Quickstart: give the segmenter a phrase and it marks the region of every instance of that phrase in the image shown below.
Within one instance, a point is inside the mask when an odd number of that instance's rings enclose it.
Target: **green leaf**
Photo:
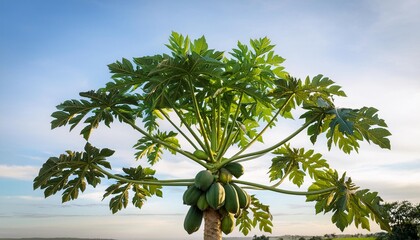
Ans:
[[[208,49],[208,45],[204,36],[203,36],[195,40],[194,41],[192,45],[191,43],[191,51],[201,55],[206,53],[206,52]]]
[[[384,120],[379,118],[377,114],[378,110],[374,108],[363,107],[359,110],[358,114],[355,118],[355,126],[358,130],[368,142],[372,142],[382,148],[390,149],[391,148],[389,139],[387,138],[392,134],[384,127],[388,127],[387,126]]]
[[[318,107],[307,107],[308,111],[301,115],[300,118],[305,118],[306,122],[306,124],[309,124],[307,131],[308,136],[310,136],[310,140],[314,145],[317,140],[318,136],[322,133],[326,131],[325,127],[325,123],[329,121],[330,120],[326,119],[327,116],[325,112],[325,109]]]
[[[89,143],[86,143],[85,148],[85,152],[73,152],[68,150],[66,154],[62,154],[58,157],[50,157],[43,165],[34,181],[33,185],[34,189],[40,189],[44,190],[44,196],[48,197],[55,194],[59,191],[63,190],[62,197],[62,202],[66,202],[78,198],[79,194],[79,191],[84,192],[87,184],[96,187],[101,181],[101,179],[105,177],[101,172],[97,171],[95,167],[101,165],[105,167],[111,168],[110,164],[105,159],[113,154],[115,151],[106,148],[101,150],[94,147]]]
[[[122,58],[122,61],[117,61],[114,63],[108,65],[108,67],[111,73],[113,73],[112,77],[116,79],[121,78],[134,76],[133,75],[139,74],[138,77],[142,76],[140,74],[136,72],[132,63],[128,60],[124,58]]]
[[[259,126],[258,122],[248,119],[246,119],[242,122],[237,122],[238,126],[238,127],[240,130],[237,138],[239,145],[239,146],[243,147],[247,145],[251,140],[252,139],[257,136],[257,130],[256,130]],[[256,140],[258,140],[261,142],[262,142],[262,138],[260,137]]]
[[[305,152],[304,148],[298,149],[292,149],[288,144],[277,149],[272,154],[278,155],[272,159],[272,164],[269,171],[270,181],[280,180],[280,184],[288,175],[291,181],[296,185],[300,187],[303,183],[307,172],[312,179],[317,179],[325,174],[325,173],[329,168],[329,166],[325,159],[322,159],[322,155],[318,153],[314,154],[314,150],[309,150]]]
[[[271,50],[276,46],[270,44],[271,41],[266,37],[258,39],[256,39],[252,40],[251,38],[250,43],[250,44],[254,50],[256,56],[259,56],[269,52]]]
[[[347,220],[347,214],[343,211],[336,211],[333,215],[331,219],[334,224],[342,231],[344,231],[345,228],[348,227],[349,224]]]
[[[245,236],[249,234],[250,231],[254,228],[252,219],[249,216],[250,212],[246,209],[242,209],[244,210],[241,210],[241,214],[239,216],[236,220],[236,226],[239,226],[239,231],[243,233]]]
[[[378,117],[376,109],[364,107],[360,109],[339,109],[329,111],[334,117],[330,124],[330,128],[327,133],[328,143],[329,148],[333,142],[335,144],[346,153],[349,153],[353,150],[358,151],[359,146],[358,142],[364,140],[375,144],[382,148],[390,149],[390,142],[388,138],[391,134],[385,127],[387,126],[384,121]],[[336,125],[340,126],[336,129]]]
[[[110,209],[112,212],[114,214],[123,208],[126,208],[128,205],[129,201],[128,197],[129,197],[128,193],[131,186],[130,184],[127,184],[117,189],[113,192],[113,194],[117,194],[110,200],[109,205]]]
[[[254,227],[258,224],[260,231],[264,231],[267,232],[272,233],[272,225],[273,227],[272,220],[272,216],[269,210],[269,206],[267,205],[262,204],[255,196],[256,195],[251,195],[251,201],[250,210],[252,211],[253,215],[253,225]]]
[[[140,159],[146,156],[150,164],[153,165],[158,162],[161,158],[163,153],[163,149],[167,150],[173,154],[176,154],[176,150],[175,152],[174,149],[178,149],[180,147],[177,137],[176,139],[177,134],[172,131],[168,133],[158,131],[158,133],[154,135],[155,139],[158,139],[168,144],[173,147],[173,150],[159,143],[157,143],[147,137],[144,137],[138,140],[138,142],[134,145],[134,149],[139,150],[135,153],[136,159]]]
[[[390,230],[389,225],[385,217],[385,214],[380,203],[383,200],[378,196],[376,192],[369,192],[369,189],[358,190],[359,188],[352,182],[351,178],[346,178],[345,174],[339,179],[337,172],[330,171],[311,185],[308,190],[318,190],[336,186],[336,189],[328,193],[310,196],[307,196],[307,201],[315,201],[316,213],[326,212],[334,212],[332,218],[332,222],[342,231],[353,222],[356,227],[362,226],[361,227],[369,230],[369,218],[378,223],[383,230]]]
[[[138,208],[142,208],[148,197],[155,195],[161,197],[162,195],[161,186],[155,185],[153,186],[145,184],[138,184],[130,182],[117,181],[117,183],[110,185],[105,191],[103,198],[104,199],[109,196],[113,196],[110,201],[109,206],[111,211],[115,213],[127,207],[129,202],[129,194],[131,189],[133,195],[132,198],[132,204]],[[157,180],[153,176],[155,171],[149,168],[144,168],[140,166],[136,168],[123,168],[124,175],[117,175],[126,179],[139,181],[142,180]]]
[[[365,136],[365,138],[371,141],[380,147],[389,149],[391,148],[389,139],[387,137],[391,135],[391,134],[387,129],[381,128],[372,128],[374,129],[370,129],[366,132],[361,133]],[[358,130],[362,131],[364,130],[360,129]]]
[[[102,149],[101,148],[99,155],[104,157],[108,157],[112,156],[115,152],[116,151],[106,148]]]
[[[242,209],[240,214],[237,218],[236,222],[236,226],[239,226],[239,231],[246,235],[254,228],[258,226],[259,230],[262,231],[272,233],[272,216],[269,210],[269,206],[261,203],[255,196],[256,195],[251,195],[251,201],[249,209]]]
[[[165,45],[173,52],[174,56],[178,55],[185,56],[189,51],[190,42],[188,36],[185,37],[181,34],[174,32],[173,31],[169,39],[169,44]]]
[[[302,106],[307,109],[315,107],[324,108],[329,108],[333,107],[334,96],[345,96],[345,94],[338,85],[334,85],[334,82],[328,78],[322,75],[318,75],[311,79],[308,77],[304,80],[294,78],[289,75],[285,75],[285,77],[275,81],[276,87],[271,94],[274,97],[279,100],[279,104],[282,104],[284,99],[288,99],[288,104],[285,110],[289,111],[293,109],[297,106]]]
[[[330,128],[334,130],[336,126],[338,126],[338,130],[344,134],[348,134],[352,135],[354,130],[354,126],[353,128],[354,123],[348,120],[351,118],[356,114],[356,110],[348,109],[334,109],[329,111],[329,113],[334,114],[334,118],[332,119],[330,123]]]
[[[105,92],[101,91],[80,92],[80,96],[90,99],[88,100],[68,100],[57,106],[58,111],[54,112],[51,116],[55,119],[51,123],[51,127],[54,128],[69,124],[71,125],[70,130],[74,129],[84,118],[86,118],[84,122],[86,125],[81,131],[81,133],[86,140],[88,140],[93,129],[97,128],[100,122],[104,122],[105,125],[109,127],[114,118],[113,115],[119,116],[116,113],[122,113],[131,120],[133,119],[133,114],[129,105],[136,104],[137,100],[135,96],[124,94],[118,91]]]
[[[302,114],[300,118],[306,119],[306,122],[312,122],[308,128],[308,135],[314,144],[321,133],[326,132],[327,142],[328,148],[330,149],[333,143],[346,153],[353,151],[357,152],[360,146],[358,142],[365,140],[373,143],[383,148],[390,149],[390,142],[388,138],[391,134],[386,128],[387,126],[384,120],[378,117],[376,109],[364,107],[360,109],[352,109],[344,108],[338,109],[330,107],[328,108],[316,106],[304,106],[308,111]]]

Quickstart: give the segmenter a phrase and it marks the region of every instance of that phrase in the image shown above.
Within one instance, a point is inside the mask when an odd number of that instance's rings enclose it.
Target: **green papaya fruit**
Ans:
[[[202,211],[206,210],[208,207],[209,206],[206,199],[206,194],[204,193],[202,193],[197,202],[197,207]]]
[[[228,184],[223,185],[225,192],[225,199],[224,208],[229,212],[235,214],[240,210],[239,203],[239,201],[237,193],[235,189],[232,185]]]
[[[219,171],[219,181],[223,183],[229,183],[232,179],[232,175],[227,169],[223,168],[222,167]]]
[[[196,205],[197,202],[199,198],[203,192],[199,189],[193,185],[192,185],[187,188],[188,189],[184,192],[183,197],[183,203],[187,205]]]
[[[184,229],[188,232],[186,233],[191,234],[199,229],[201,225],[203,216],[203,212],[195,206],[191,206],[184,220]]]
[[[228,214],[223,217],[221,221],[221,228],[222,232],[226,234],[230,234],[234,229],[235,228],[234,219],[234,215],[232,214]]]
[[[249,205],[250,198],[248,193],[236,184],[232,183],[231,185],[235,188],[238,198],[239,203],[239,207],[242,209],[243,208],[247,208]]]
[[[240,163],[234,162],[232,162],[227,164],[223,167],[226,169],[234,176],[237,178],[238,178],[244,174],[244,168]]]
[[[202,150],[198,150],[200,149],[196,150],[193,153],[194,156],[201,160],[208,160],[208,156],[206,152]]]
[[[203,171],[198,172],[196,176],[195,175],[195,179],[194,183],[197,188],[203,191],[206,191],[214,181],[214,177],[210,171],[206,170],[201,170]]]
[[[206,199],[210,207],[211,207],[216,210],[223,206],[225,199],[225,191],[222,185],[218,182],[214,182],[207,191],[206,194]]]

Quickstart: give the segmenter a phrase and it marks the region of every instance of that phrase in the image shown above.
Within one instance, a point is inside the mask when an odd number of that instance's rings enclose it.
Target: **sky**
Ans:
[[[247,44],[250,38],[268,37],[276,47],[276,52],[286,59],[284,65],[290,74],[301,78],[323,74],[342,86],[348,97],[336,99],[339,107],[375,106],[390,128],[392,150],[385,150],[373,145],[363,144],[358,154],[347,155],[334,149],[328,152],[324,141],[312,146],[303,133],[292,141],[293,146],[317,150],[341,173],[346,172],[358,186],[379,192],[385,202],[408,200],[415,203],[420,202],[420,129],[417,125],[420,114],[420,2],[416,0],[292,1],[257,0],[211,1],[98,1],[0,0],[0,237],[84,237],[130,239],[201,239],[201,231],[190,236],[183,230],[182,223],[188,208],[182,204],[183,188],[164,188],[164,198],[150,198],[141,210],[130,207],[114,215],[109,211],[108,200],[101,200],[108,181],[96,188],[88,188],[77,200],[62,204],[60,195],[44,199],[43,192],[32,188],[32,182],[42,164],[51,156],[57,156],[67,150],[81,151],[86,141],[76,131],[70,132],[68,127],[50,130],[51,113],[55,111],[55,106],[68,99],[77,98],[79,92],[100,88],[111,79],[106,65],[117,60],[168,52],[165,46],[172,30],[195,38],[205,35],[210,47],[227,53],[240,41]],[[332,215],[315,215],[313,203],[306,203],[304,197],[295,197],[263,192],[253,192],[264,203],[270,205],[274,218],[273,235],[298,234],[319,235],[341,232],[329,222]],[[90,142],[100,148],[107,147],[117,151],[111,160],[115,169],[146,162],[135,162],[131,147],[139,137],[127,126],[116,124],[110,129],[102,128],[94,132]],[[155,165],[160,177],[193,177],[200,169],[178,156]],[[267,174],[270,158],[256,162],[247,162],[244,180],[268,183]],[[271,137],[292,130],[293,124],[286,124],[280,128],[273,129]],[[363,230],[351,227],[343,233],[367,233]],[[264,234],[255,229],[249,236]],[[372,232],[379,231],[379,227],[372,223]],[[236,229],[230,236],[242,236]],[[276,139],[266,136],[266,144]],[[286,184],[283,188],[294,189],[291,185]]]

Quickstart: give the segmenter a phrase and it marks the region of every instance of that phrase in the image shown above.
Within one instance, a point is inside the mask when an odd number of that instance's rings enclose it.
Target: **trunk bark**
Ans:
[[[221,217],[219,213],[215,210],[209,207],[204,213],[204,219],[205,223],[204,230],[204,240],[222,240],[221,221]]]

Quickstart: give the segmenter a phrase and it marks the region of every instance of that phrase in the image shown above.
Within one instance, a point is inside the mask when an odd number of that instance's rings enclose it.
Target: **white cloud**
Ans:
[[[195,164],[194,165],[191,161],[181,160],[182,161],[177,160],[171,161],[168,157],[168,159],[164,161],[164,160],[161,161],[154,167],[153,168],[157,169],[157,173],[160,174],[166,175],[172,178],[172,177],[179,178],[194,178],[197,172],[201,170],[199,165]]]
[[[45,199],[44,197],[35,196],[29,195],[20,195],[16,196],[4,196],[0,198],[2,198],[16,200],[16,199],[28,201],[41,201]]]
[[[96,203],[102,202],[103,196],[105,192],[105,189],[109,186],[107,186],[103,184],[101,185],[99,185],[95,188],[93,190],[91,186],[89,186],[89,189],[85,192],[81,193],[78,198],[78,199],[90,201],[88,202],[98,202]]]
[[[39,167],[33,166],[29,166],[9,165],[2,165],[4,164],[0,165],[0,178],[7,178],[21,180],[32,180],[36,177],[39,170]]]

